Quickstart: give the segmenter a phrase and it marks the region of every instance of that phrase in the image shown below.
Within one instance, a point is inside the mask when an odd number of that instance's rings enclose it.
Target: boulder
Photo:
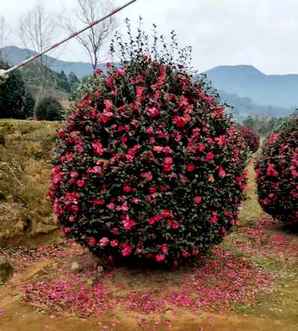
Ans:
[[[5,257],[0,257],[0,284],[3,284],[9,280],[9,279],[13,274],[13,268],[9,262]]]

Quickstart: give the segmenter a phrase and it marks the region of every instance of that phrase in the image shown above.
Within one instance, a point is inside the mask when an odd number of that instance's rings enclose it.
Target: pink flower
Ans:
[[[115,204],[111,202],[111,204],[110,202],[107,206],[107,208],[111,210],[115,210],[116,206]]]
[[[105,99],[104,102],[104,107],[106,112],[111,112],[113,107],[113,104],[111,100],[107,99]]]
[[[165,255],[169,255],[168,254],[169,249],[167,244],[162,244],[160,248],[161,252]]]
[[[199,144],[198,144],[197,148],[198,152],[203,152],[206,148],[205,144],[201,143]]]
[[[138,86],[137,88],[136,86],[136,93],[137,97],[141,97],[142,96],[144,91],[144,87],[142,87]]]
[[[76,185],[81,188],[85,187],[86,183],[85,180],[81,179],[79,180],[77,180]]]
[[[118,75],[123,77],[124,75],[125,77],[125,70],[122,68],[118,68],[116,71],[116,72]]]
[[[193,172],[195,169],[196,168],[194,164],[190,163],[192,164],[187,164],[186,169],[187,172]]]
[[[104,152],[104,150],[103,146],[99,140],[96,140],[92,142],[92,147],[95,154],[99,156],[102,156]]]
[[[92,204],[96,206],[103,206],[105,203],[104,199],[94,199],[93,201],[92,199]]]
[[[213,212],[211,217],[210,218],[210,222],[211,224],[215,224],[219,221],[219,217],[217,213],[215,212]]]
[[[89,237],[87,242],[88,246],[93,247],[97,244],[97,240],[93,237]]]
[[[267,176],[273,177],[277,177],[278,175],[278,173],[274,168],[273,164],[268,164],[267,171],[266,170]]]
[[[118,247],[119,243],[118,240],[112,240],[110,244],[112,246],[110,247],[116,248],[114,247]]]
[[[208,152],[205,158],[205,162],[206,160],[208,162],[213,160],[214,158],[214,153],[212,152]]]
[[[131,255],[132,251],[132,248],[130,244],[128,243],[126,243],[122,245],[122,249],[121,252],[123,257],[127,257]]]
[[[102,237],[104,238],[101,238],[99,242],[99,246],[103,248],[104,247],[108,246],[110,242],[110,240],[106,237]]]
[[[224,135],[222,135],[216,138],[215,139],[215,140],[219,146],[224,146],[226,143],[226,139]]]
[[[161,263],[165,261],[166,257],[166,256],[162,254],[159,254],[155,256],[155,261],[159,263]]]
[[[160,112],[159,109],[158,109],[155,107],[150,107],[152,108],[147,108],[147,114],[148,114],[150,118],[156,118],[160,116]]]
[[[112,228],[111,232],[114,236],[118,236],[120,233],[119,229],[115,227],[113,228]]]
[[[141,173],[141,177],[142,177],[148,182],[152,181],[153,177],[152,172],[150,171],[146,172]]]
[[[87,173],[92,174],[101,174],[102,172],[102,168],[100,166],[96,166],[92,168],[89,168],[87,169]]]
[[[125,193],[129,193],[133,192],[133,188],[128,184],[124,184],[123,187],[123,192]]]
[[[223,167],[221,165],[219,168],[218,174],[220,175],[218,176],[222,178],[226,176],[226,173]]]
[[[173,168],[173,158],[171,157],[166,157],[164,160],[163,167],[163,171],[167,173],[171,172]]]
[[[170,219],[169,221],[168,219],[168,223],[171,229],[175,230],[179,229],[180,225],[179,223],[175,221]]]
[[[173,124],[178,128],[184,128],[187,123],[187,121],[185,117],[181,116],[174,116],[173,120]]]
[[[106,124],[110,121],[113,116],[113,113],[111,112],[105,111],[99,115],[99,119],[102,124]]]
[[[62,215],[63,213],[63,209],[58,199],[55,199],[53,206],[53,210],[56,216],[58,216],[58,217]]]
[[[194,198],[194,202],[196,205],[200,205],[202,201],[202,197],[200,196],[195,196]]]
[[[273,144],[277,141],[279,137],[279,133],[272,133],[268,140],[268,144]]]
[[[126,231],[130,231],[134,228],[136,224],[134,220],[132,219],[127,215],[126,215],[122,222],[123,225]]]

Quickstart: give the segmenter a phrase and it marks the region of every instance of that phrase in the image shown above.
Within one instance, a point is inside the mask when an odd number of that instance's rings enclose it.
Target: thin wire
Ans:
[[[122,10],[136,2],[138,0],[131,0],[131,1],[118,8],[117,8],[110,13],[103,17],[93,22],[79,31],[72,34],[68,37],[48,48],[44,50],[44,51],[29,58],[19,64],[16,65],[3,72],[4,76],[30,63],[45,54],[61,45],[66,42],[76,37],[80,34],[91,28],[96,25],[111,17]]]

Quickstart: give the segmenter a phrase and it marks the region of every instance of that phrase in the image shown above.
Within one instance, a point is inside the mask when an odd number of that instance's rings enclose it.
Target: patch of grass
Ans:
[[[51,153],[54,146],[55,137],[55,133],[60,124],[53,122],[21,121],[20,120],[0,120],[0,135],[2,138],[2,144],[0,144],[0,194],[2,203],[0,209],[0,240],[1,244],[15,237],[30,236],[51,231],[56,227],[53,220],[50,204],[47,198],[47,194],[49,182]]]

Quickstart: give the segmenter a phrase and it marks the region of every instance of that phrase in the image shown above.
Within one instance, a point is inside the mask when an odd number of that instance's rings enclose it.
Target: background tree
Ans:
[[[26,89],[25,84],[22,78],[20,71],[16,71],[11,73],[5,83],[0,85],[0,118],[10,118],[25,119],[32,116],[35,102],[30,92]],[[5,64],[0,62],[0,69],[6,69],[9,67]]]
[[[76,89],[77,89],[80,83],[80,82],[79,78],[74,74],[76,73],[71,72],[68,76],[68,83],[69,81],[70,88],[72,92]]]
[[[116,26],[116,22],[114,16],[109,19],[104,21],[104,22],[93,27],[84,33],[76,37],[77,40],[87,53],[90,59],[90,61],[93,71],[95,71],[99,63],[103,46],[105,41]],[[76,32],[79,27],[85,26],[90,24],[100,17],[101,17],[109,13],[113,8],[113,4],[111,0],[77,0],[77,8],[74,17],[75,23],[70,21],[69,17],[65,18],[65,26],[66,30],[72,33]]]
[[[2,16],[0,16],[0,61],[2,61],[4,60],[3,56],[2,52],[3,54],[2,48],[6,46],[7,45],[7,41],[9,33],[9,27],[4,17]]]
[[[56,31],[57,25],[55,20],[54,15],[46,11],[42,4],[38,3],[38,4],[24,15],[20,21],[19,30],[21,39],[25,47],[30,49],[38,53],[42,52],[51,45]],[[39,90],[36,95],[37,102],[43,97],[45,96],[45,90],[47,79],[48,69],[47,71],[46,65],[47,57],[42,56],[37,61],[36,70],[36,74],[40,79]],[[35,115],[35,109],[34,111],[34,117]]]

